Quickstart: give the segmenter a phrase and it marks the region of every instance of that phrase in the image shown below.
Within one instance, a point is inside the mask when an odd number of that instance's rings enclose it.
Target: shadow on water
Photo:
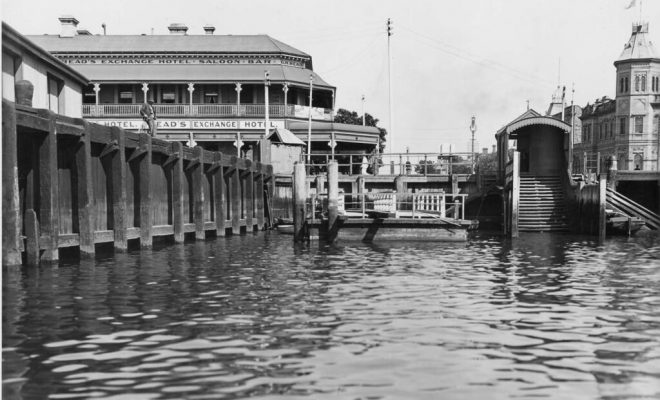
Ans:
[[[588,238],[560,235],[527,235],[515,240],[479,235],[466,243],[292,244],[290,236],[262,233],[174,245],[156,245],[154,249],[114,254],[102,251],[93,259],[67,260],[57,265],[3,270],[3,398],[114,398],[234,398],[284,395],[334,399],[338,392],[348,398],[402,398],[565,397],[614,398],[623,393],[647,397],[660,393],[660,345],[660,242],[656,235],[608,240],[602,247]]]

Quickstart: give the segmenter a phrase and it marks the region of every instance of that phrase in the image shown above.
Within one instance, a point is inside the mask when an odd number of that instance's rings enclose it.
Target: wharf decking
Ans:
[[[272,193],[272,166],[206,150],[200,147],[188,148],[179,143],[156,139],[145,133],[137,134],[114,127],[107,127],[2,100],[3,174],[3,224],[3,265],[19,265],[25,260],[29,264],[58,260],[60,247],[78,247],[82,256],[95,254],[95,244],[112,243],[117,251],[127,250],[129,240],[138,240],[140,247],[151,247],[155,236],[172,236],[175,242],[183,242],[186,234],[202,240],[209,234],[220,236],[265,228],[269,198],[263,193]]]

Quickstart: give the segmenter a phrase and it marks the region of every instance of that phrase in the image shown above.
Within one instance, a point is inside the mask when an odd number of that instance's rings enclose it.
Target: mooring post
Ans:
[[[49,122],[49,130],[43,138],[38,150],[39,158],[39,179],[40,203],[39,218],[41,234],[45,237],[42,246],[44,250],[41,256],[42,261],[57,261],[59,257],[58,247],[59,239],[59,199],[57,143],[56,121],[54,113],[48,110],[39,110],[39,115],[48,118]]]
[[[25,232],[27,240],[26,241],[26,260],[28,266],[39,266],[40,250],[40,232],[37,217],[35,212],[32,208],[25,211]]]
[[[331,242],[336,240],[338,212],[338,199],[339,195],[338,180],[338,166],[337,161],[333,160],[328,163],[327,169],[328,171],[328,240]]]
[[[174,241],[177,243],[183,243],[185,239],[184,226],[184,171],[183,166],[184,162],[183,155],[183,143],[176,141],[172,143],[172,155],[177,158],[172,165],[172,202]]]
[[[140,248],[150,248],[153,242],[152,221],[152,204],[151,181],[152,147],[152,136],[148,133],[141,133],[139,137],[139,145],[141,150],[146,151],[139,160],[139,185],[140,195],[139,199],[140,205]]]
[[[254,165],[251,160],[246,160],[247,166],[244,172],[244,203],[246,226],[246,232],[254,232],[254,224],[253,220],[254,212]]]
[[[20,265],[22,261],[20,249],[21,227],[18,181],[17,138],[16,117],[15,104],[3,99],[2,104],[2,208],[3,212],[2,221],[2,264],[7,266],[12,265]]]
[[[305,164],[297,161],[294,165],[294,185],[293,189],[294,195],[294,208],[293,212],[294,228],[294,241],[299,242],[305,240],[304,236],[305,218],[305,210],[307,195],[307,189],[305,168]]]
[[[205,240],[204,219],[204,163],[203,155],[204,149],[200,146],[195,146],[193,149],[194,162],[197,162],[192,172],[193,190],[193,215],[195,227],[195,239],[200,240]]]
[[[232,231],[232,235],[240,235],[241,204],[241,191],[240,172],[238,168],[238,164],[239,160],[236,156],[232,156],[231,162],[233,169],[233,173],[231,176],[231,209]]]
[[[214,162],[218,168],[214,171],[213,180],[214,201],[215,211],[216,233],[217,236],[225,236],[226,206],[226,194],[224,176],[224,171],[225,169],[222,164],[222,160],[223,154],[219,152],[214,152]]]
[[[93,189],[91,157],[91,130],[87,121],[83,121],[84,130],[79,140],[78,146],[75,153],[76,165],[76,171],[78,179],[77,196],[78,194],[78,214],[79,236],[79,249],[81,256],[88,255],[92,255],[95,253],[94,236],[94,228],[92,216],[93,208]]]
[[[606,195],[607,181],[605,176],[601,174],[599,181],[599,206],[598,227],[599,241],[604,241],[606,234]]]
[[[511,237],[518,237],[519,233],[518,228],[519,202],[520,188],[520,152],[514,150],[513,154],[512,177],[512,192],[511,204],[512,202],[511,211]]]
[[[115,250],[122,251],[127,250],[128,246],[126,231],[127,227],[127,205],[126,183],[127,171],[125,148],[125,136],[121,129],[117,127],[111,127],[111,137],[117,144],[118,150],[112,154],[111,165],[111,181],[112,193],[113,215],[113,224],[114,246]]]
[[[358,193],[360,200],[362,218],[366,218],[366,197],[365,180],[364,176],[359,176],[358,179]]]
[[[255,185],[256,187],[254,196],[256,204],[256,215],[258,230],[264,230],[264,180],[265,168],[263,163],[257,161],[256,168],[257,173]]]

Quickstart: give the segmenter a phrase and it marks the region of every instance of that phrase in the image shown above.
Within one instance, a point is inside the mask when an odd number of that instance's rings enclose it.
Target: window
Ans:
[[[640,89],[640,77],[641,76],[637,75],[635,77],[635,90],[637,93]]]
[[[643,168],[643,156],[640,154],[635,154],[634,157],[634,170],[642,170]]]
[[[123,104],[129,104],[134,103],[134,96],[133,87],[130,85],[119,85],[118,88],[118,103]]]
[[[629,90],[629,78],[627,77],[626,76],[624,80],[625,84],[625,87],[624,92],[628,92]]]
[[[634,129],[634,133],[639,134],[643,133],[643,121],[644,117],[642,116],[635,116],[634,119],[634,125],[635,123]]]
[[[619,85],[619,92],[623,92],[624,90],[624,79],[622,78],[620,78]]]
[[[49,109],[55,113],[60,115],[60,111],[64,112],[63,102],[62,89],[63,85],[62,81],[54,77],[55,76],[48,75],[47,79],[48,85],[48,95]]]
[[[627,118],[625,117],[621,117],[619,120],[619,132],[621,135],[625,135],[627,132],[626,125]]]
[[[642,75],[641,78],[641,91],[646,91],[646,75]]]

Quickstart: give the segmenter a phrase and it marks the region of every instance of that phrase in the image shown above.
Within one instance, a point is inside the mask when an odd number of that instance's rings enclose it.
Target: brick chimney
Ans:
[[[168,26],[168,29],[171,35],[186,35],[188,30],[188,28],[185,24],[179,23],[173,23]]]
[[[206,35],[213,35],[216,28],[214,26],[210,25],[207,25],[203,27],[204,30]]]
[[[58,18],[61,23],[61,30],[60,37],[64,37],[71,38],[77,35],[77,26],[79,22],[75,17],[69,15],[65,15]]]

